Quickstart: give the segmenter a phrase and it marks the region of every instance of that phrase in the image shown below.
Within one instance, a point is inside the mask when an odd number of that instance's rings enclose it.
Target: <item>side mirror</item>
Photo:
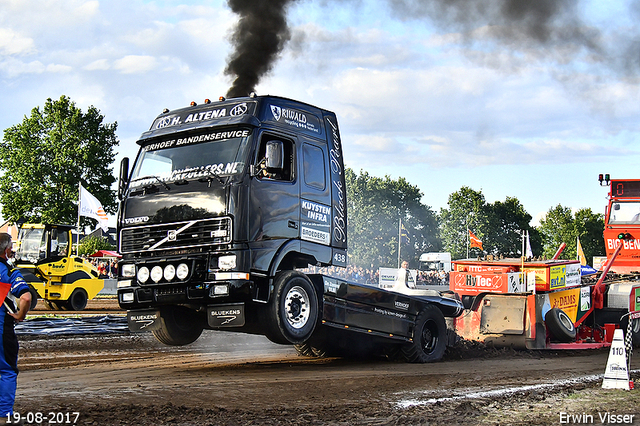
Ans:
[[[265,155],[266,161],[266,168],[269,172],[282,170],[284,166],[284,146],[282,141],[275,140],[267,142]]]
[[[124,198],[124,194],[127,186],[128,186],[129,169],[129,157],[125,157],[121,160],[120,167],[119,181],[118,192],[118,199],[121,200]]]

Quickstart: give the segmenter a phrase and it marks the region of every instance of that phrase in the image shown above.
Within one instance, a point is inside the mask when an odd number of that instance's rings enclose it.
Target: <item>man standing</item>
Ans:
[[[0,330],[2,330],[2,338],[0,342],[0,424],[6,424],[8,416],[13,413],[17,383],[17,376],[18,342],[14,329],[15,323],[24,320],[31,304],[31,294],[28,286],[19,270],[15,269],[8,263],[8,259],[13,257],[11,236],[6,233],[0,233],[0,282],[11,284],[8,294],[0,307]]]
[[[409,264],[406,260],[401,263],[401,267],[398,274],[398,281],[402,282],[406,287],[414,289],[416,288],[415,282],[411,273],[409,269]]]

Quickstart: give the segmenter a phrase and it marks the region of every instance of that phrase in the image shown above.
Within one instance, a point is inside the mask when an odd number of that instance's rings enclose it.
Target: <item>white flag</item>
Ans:
[[[79,216],[84,216],[96,219],[104,232],[108,232],[108,218],[99,200],[80,185],[80,197],[78,209],[79,209]]]
[[[526,255],[525,255],[527,259],[533,258],[533,255],[531,247],[529,235],[529,231],[526,231]]]

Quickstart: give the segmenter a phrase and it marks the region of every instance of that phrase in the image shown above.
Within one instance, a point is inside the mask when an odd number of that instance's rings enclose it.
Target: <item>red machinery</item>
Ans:
[[[607,259],[603,266],[611,264],[610,271],[620,274],[639,273],[640,269],[640,179],[628,180],[611,180],[608,174],[603,176],[602,173],[599,177],[600,184],[610,185],[609,200],[605,215],[605,225],[603,234],[605,243]],[[613,262],[611,260],[615,251],[618,247],[622,248]]]
[[[608,271],[627,274],[640,269],[640,240],[633,236],[640,236],[640,222],[632,212],[640,213],[640,180],[612,180],[600,174],[600,182],[612,183],[605,225],[604,236],[607,247],[607,259],[596,283],[594,279],[582,279],[579,261],[560,260],[528,261],[522,259],[494,259],[490,256],[484,260],[454,260],[450,280],[450,289],[461,297],[466,309],[464,314],[454,320],[456,332],[463,339],[480,341],[498,346],[509,346],[532,349],[571,349],[609,347],[616,327],[626,329],[628,320],[640,316],[640,274],[609,278]],[[632,328],[634,346],[640,346],[640,319],[633,319]]]

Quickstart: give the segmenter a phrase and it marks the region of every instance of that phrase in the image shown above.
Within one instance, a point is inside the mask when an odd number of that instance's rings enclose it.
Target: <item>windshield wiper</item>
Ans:
[[[213,178],[216,178],[221,185],[224,183],[223,179],[216,173],[209,169],[207,171],[207,177],[206,179],[202,178],[199,179],[200,182],[208,181],[209,187]]]
[[[149,179],[153,179],[155,180],[163,186],[166,190],[170,190],[170,187],[162,180],[156,175],[148,175],[150,176],[146,176],[134,179],[131,181],[132,183],[140,180]],[[145,188],[151,188],[155,186],[155,185],[149,183],[143,186]]]

